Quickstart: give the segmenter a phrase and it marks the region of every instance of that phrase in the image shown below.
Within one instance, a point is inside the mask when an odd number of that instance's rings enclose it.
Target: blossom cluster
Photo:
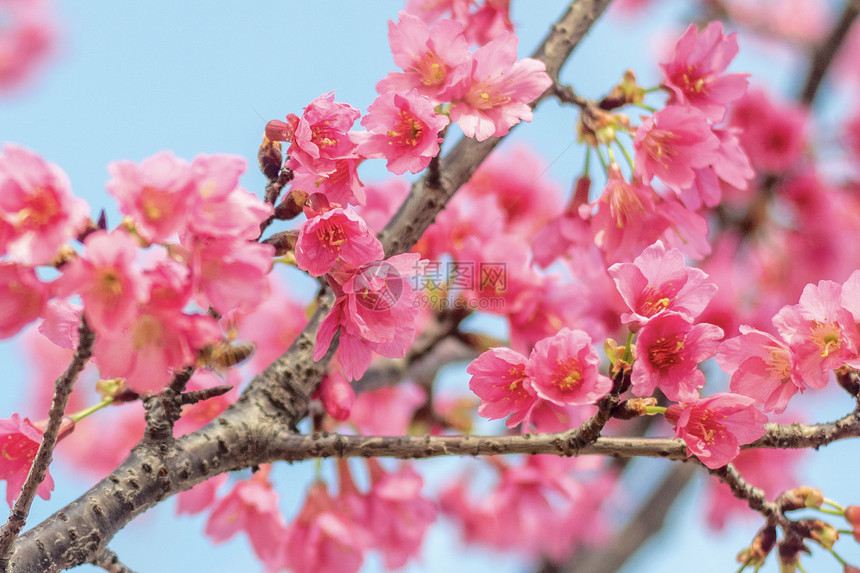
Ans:
[[[178,512],[191,514],[210,509],[204,533],[217,543],[225,541],[241,531],[245,532],[255,553],[269,571],[288,569],[295,572],[354,573],[361,568],[366,551],[380,551],[387,569],[401,568],[418,553],[429,525],[435,521],[437,511],[434,503],[422,495],[423,479],[407,464],[390,473],[374,458],[367,461],[370,485],[364,493],[356,486],[347,460],[339,461],[340,492],[332,497],[325,482],[317,481],[309,487],[303,507],[289,526],[278,508],[278,495],[269,479],[270,466],[264,466],[250,478],[234,483],[228,493],[219,498],[217,493],[226,480],[224,474],[206,481],[180,496]]]
[[[59,168],[22,147],[7,145],[0,156],[0,252],[9,258],[0,264],[0,289],[4,302],[0,318],[0,334],[9,337],[36,318],[45,318],[41,331],[62,348],[74,348],[81,311],[96,337],[92,354],[103,378],[124,378],[128,388],[140,394],[158,391],[168,383],[171,373],[195,362],[201,349],[223,338],[216,319],[195,309],[212,309],[216,314],[251,313],[266,296],[273,247],[256,243],[261,221],[272,213],[272,208],[238,185],[245,166],[244,159],[225,155],[199,156],[190,164],[165,151],[138,163],[119,161],[108,167],[112,177],[107,186],[127,219],[112,231],[89,223],[87,204],[72,195],[67,177]],[[53,265],[60,269],[60,276],[48,283],[37,274],[37,267]],[[82,240],[83,250],[78,254],[70,245],[74,239]],[[79,297],[82,307],[71,301]]]
[[[481,400],[478,414],[492,420],[511,415],[506,424],[512,428],[526,422],[533,424],[540,430],[550,431],[553,419],[568,406],[582,406],[592,404],[608,393],[612,386],[612,381],[598,371],[600,360],[588,335],[584,331],[563,328],[555,336],[543,339],[537,343],[528,358],[509,348],[493,348],[482,354],[466,368],[471,377],[469,387]]]

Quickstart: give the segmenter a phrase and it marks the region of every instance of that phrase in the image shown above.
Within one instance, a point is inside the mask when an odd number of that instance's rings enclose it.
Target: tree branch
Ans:
[[[811,106],[814,101],[822,82],[856,18],[860,12],[860,0],[847,0],[842,13],[824,43],[819,45],[810,59],[810,67],[802,89],[798,98],[800,103],[806,106]]]
[[[101,550],[98,553],[91,562],[94,565],[103,568],[109,573],[134,573],[134,571],[122,563],[116,553],[107,547],[106,547]]]
[[[10,552],[18,535],[25,525],[34,498],[40,485],[45,478],[57,440],[65,409],[75,381],[89,359],[95,334],[90,330],[82,315],[79,330],[79,343],[71,362],[65,371],[55,382],[55,389],[43,437],[20,493],[10,513],[10,517],[0,531],[0,572],[8,569]]]
[[[648,457],[687,460],[686,447],[681,439],[629,437],[600,437],[588,444],[579,445],[589,421],[579,428],[559,433],[494,436],[459,435],[455,436],[359,436],[330,433],[317,433],[305,435],[282,431],[272,436],[262,464],[282,460],[292,462],[310,459],[333,457],[391,457],[403,459],[415,459],[456,455],[476,455],[541,454],[572,456],[595,455],[619,457]],[[840,422],[812,425],[793,424],[789,425],[768,424],[765,436],[741,449],[770,448],[790,448],[795,449],[819,447],[837,440],[860,436],[860,423],[856,422],[849,428],[842,427],[841,431],[831,431]]]

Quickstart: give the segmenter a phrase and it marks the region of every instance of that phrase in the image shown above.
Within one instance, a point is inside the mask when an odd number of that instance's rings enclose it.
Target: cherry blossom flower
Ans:
[[[299,165],[317,175],[327,175],[336,171],[338,159],[355,158],[355,145],[347,133],[361,113],[349,104],[334,102],[334,91],[318,97],[305,107],[301,119],[293,114],[287,116],[288,123],[293,126],[294,137],[287,152],[291,156],[287,166],[293,168]]]
[[[344,512],[345,507],[330,497],[324,482],[316,482],[307,491],[305,504],[294,522],[288,526],[286,536],[277,542],[282,544],[281,567],[286,567],[297,573],[357,573],[361,566],[366,548],[366,538],[359,529]]]
[[[221,338],[220,332],[213,318],[208,316],[179,314],[147,304],[138,310],[126,329],[113,336],[97,336],[94,346],[93,355],[104,377],[124,377],[129,388],[139,394],[155,393],[161,390],[170,380],[170,373],[195,362],[197,351]]]
[[[83,302],[85,315],[90,326],[98,333],[119,332],[133,321],[137,313],[137,305],[147,299],[147,284],[141,271],[134,263],[138,250],[137,242],[123,230],[98,231],[89,235],[84,243],[86,248],[83,256],[74,259],[63,268],[63,275],[57,283],[58,294],[65,296],[71,293],[79,294]]]
[[[652,116],[644,119],[641,125],[637,128],[634,141],[635,155],[635,174],[646,182],[650,182],[653,177],[657,177],[667,186],[676,192],[693,185],[696,176],[695,169],[706,167],[716,160],[716,151],[721,143],[712,130],[704,113],[693,107],[674,105],[669,105]]]
[[[252,312],[268,295],[268,286],[267,275],[271,270],[274,246],[235,239],[209,239],[198,236],[190,247],[190,265],[197,300],[204,308],[212,306],[224,315],[235,308],[244,313]]]
[[[453,102],[450,112],[451,117],[460,127],[466,136],[482,141],[492,136],[500,137],[507,134],[511,127],[522,120],[529,122],[532,118],[532,109],[528,104],[535,100],[551,85],[552,81],[546,73],[543,62],[529,58],[516,61],[517,37],[511,34],[506,34],[477,49],[474,53],[470,87],[462,96]]]
[[[676,44],[672,61],[660,64],[666,85],[672,92],[669,104],[689,105],[703,111],[713,123],[719,123],[725,115],[727,104],[743,96],[747,88],[747,74],[724,74],[726,69],[738,51],[737,34],[723,35],[722,23],[714,20],[699,32],[694,24],[690,26]]]
[[[336,372],[331,372],[323,377],[319,387],[314,393],[314,397],[320,399],[327,414],[336,421],[347,421],[350,417],[351,409],[355,399],[355,393],[347,380],[340,374]]]
[[[281,552],[287,530],[283,517],[278,509],[278,495],[267,478],[268,470],[258,472],[250,479],[237,482],[229,493],[215,504],[205,526],[205,534],[216,543],[224,542],[242,530],[246,533],[254,551],[269,571],[279,571],[281,566]]]
[[[683,255],[676,249],[667,250],[660,240],[646,249],[631,263],[616,263],[608,269],[623,299],[632,312],[622,314],[621,319],[624,323],[636,322],[641,326],[654,317],[668,311],[677,313],[688,321],[693,321],[705,308],[717,291],[716,286],[702,270],[685,266]]]
[[[446,19],[440,21],[431,29],[426,22],[407,11],[399,12],[398,22],[388,21],[388,36],[395,63],[404,72],[391,72],[376,85],[377,93],[384,94],[395,92],[405,93],[415,88],[421,95],[431,98],[438,103],[451,101],[464,93],[471,66],[472,56],[463,33],[464,29],[461,23]]]
[[[27,84],[51,53],[56,42],[57,31],[48,7],[51,3],[39,1],[13,1],[0,4],[0,21],[4,23],[0,29],[0,92],[11,92]]]
[[[705,374],[697,368],[699,363],[713,356],[724,333],[719,327],[709,324],[692,324],[676,313],[668,312],[655,317],[642,327],[638,333],[636,345],[636,359],[633,365],[631,377],[633,393],[638,396],[650,396],[658,386],[670,400],[692,402],[698,398],[698,389],[705,385]]]
[[[302,225],[296,245],[295,254],[298,267],[315,277],[328,273],[338,259],[349,265],[357,267],[382,258],[384,254],[382,245],[375,235],[371,233],[363,219],[353,209],[336,207],[315,214],[310,211],[308,220]]]
[[[842,285],[831,281],[820,281],[817,285],[809,284],[804,288],[798,304],[783,307],[774,318],[773,322],[796,356],[798,369],[805,384],[810,388],[821,389],[827,384],[829,371],[847,364],[854,367],[860,367],[858,355],[858,333],[853,314],[842,306]]]
[[[213,504],[217,498],[217,492],[227,481],[229,476],[226,472],[212,477],[196,485],[190,489],[179,493],[176,497],[177,500],[176,511],[177,515],[186,514],[192,515],[202,512]]]
[[[68,178],[60,168],[28,150],[12,144],[5,144],[0,155],[0,254],[8,253],[19,262],[34,265],[52,263],[61,245],[74,238],[85,228],[89,209],[85,201],[72,195]]]
[[[302,167],[301,165],[294,167],[294,177],[291,183],[291,190],[302,190],[309,194],[318,193],[325,195],[330,203],[342,205],[363,205],[366,200],[363,184],[359,178],[357,169],[363,158],[356,158],[336,159],[334,171],[326,175],[318,175]]]
[[[146,159],[140,164],[124,160],[111,163],[108,168],[112,178],[107,184],[108,191],[117,199],[121,212],[133,219],[137,231],[153,242],[162,242],[176,233],[184,231],[187,224],[196,186],[195,175],[187,162],[174,156],[170,151],[164,151]]]
[[[391,570],[401,568],[419,551],[429,526],[435,521],[437,511],[434,502],[421,495],[424,479],[409,465],[403,465],[395,472],[387,472],[375,458],[367,459],[370,474],[371,488],[367,494],[361,524],[369,530],[373,538],[372,546],[381,552],[387,569]]]
[[[350,421],[365,435],[402,435],[408,433],[410,423],[416,409],[426,403],[426,392],[414,382],[405,382],[397,385],[360,393],[353,404]],[[379,411],[387,412],[385,416],[378,416]]]
[[[191,163],[196,185],[190,208],[188,230],[193,233],[210,237],[254,240],[260,235],[260,223],[273,213],[273,208],[252,193],[240,187],[239,178],[246,169],[247,165],[244,158],[227,154],[199,155]]]
[[[591,404],[608,393],[612,387],[612,381],[607,377],[599,373],[600,359],[593,347],[591,339],[583,330],[572,330],[565,327],[554,336],[537,342],[529,357],[525,370],[535,393],[542,398],[559,405],[570,405]]]
[[[469,14],[464,33],[469,42],[480,46],[484,45],[496,38],[508,33],[514,33],[514,26],[510,18],[510,0],[485,0],[476,11]]]
[[[797,369],[795,357],[788,345],[769,334],[743,324],[740,328],[741,335],[721,342],[716,359],[722,370],[731,376],[730,387],[732,392],[751,397],[767,412],[771,410],[778,414],[784,411],[791,397],[805,388],[802,379]]]
[[[776,101],[759,89],[750,92],[733,104],[729,118],[729,126],[739,129],[738,138],[753,166],[756,170],[776,173],[787,169],[796,164],[803,151],[807,137],[808,114],[806,110],[798,106]]]
[[[79,340],[79,330],[82,307],[63,299],[55,299],[49,301],[43,314],[44,319],[38,328],[39,332],[58,347],[66,349],[73,350],[77,347]]]
[[[511,234],[530,238],[564,209],[561,192],[557,184],[546,177],[547,166],[543,160],[527,147],[519,145],[506,152],[494,152],[483,162],[458,194],[466,194],[476,197],[491,196],[495,198],[503,216],[506,227]]]
[[[426,168],[432,158],[438,154],[440,149],[439,144],[444,140],[437,135],[449,124],[449,117],[435,113],[434,103],[425,96],[420,96],[417,90],[412,90],[404,94],[389,92],[378,97],[368,108],[368,115],[361,119],[361,124],[367,129],[367,133],[354,133],[354,137],[358,142],[357,153],[368,158],[386,158],[389,172],[400,175],[406,172],[417,173]]]
[[[32,268],[10,261],[0,262],[0,338],[7,338],[19,332],[23,327],[43,314],[51,294],[49,286],[41,282]]]
[[[714,469],[724,466],[733,460],[740,452],[739,445],[753,442],[765,434],[767,417],[755,408],[753,398],[730,393],[720,393],[694,402],[668,406],[665,416],[669,422],[675,424],[676,437],[683,439],[687,448],[687,456],[694,455],[708,467]]]
[[[471,376],[469,387],[482,401],[478,409],[478,414],[490,420],[498,419],[511,415],[505,424],[510,428],[516,427],[528,417],[538,398],[525,372],[527,358],[519,353],[507,348],[491,348],[470,363],[466,370]]]
[[[343,283],[339,284],[330,282],[338,295],[331,312],[323,319],[319,328],[313,355],[314,360],[319,360],[326,354],[336,331],[340,329],[338,352],[344,375],[351,380],[359,379],[369,366],[373,351],[388,357],[402,357],[414,339],[417,310],[415,303],[416,295],[411,285],[414,275],[419,272],[424,263],[419,261],[420,255],[413,253],[405,253],[380,261],[373,262],[356,269],[350,269]]]
[[[6,480],[6,498],[8,505],[12,507],[20,492],[35,457],[43,435],[46,422],[34,424],[27,418],[21,419],[19,414],[13,413],[11,418],[0,418],[0,480]],[[43,499],[48,500],[54,487],[54,482],[48,470],[44,479],[37,489],[37,494]],[[74,422],[69,418],[63,418],[58,436],[58,441],[74,430]]]

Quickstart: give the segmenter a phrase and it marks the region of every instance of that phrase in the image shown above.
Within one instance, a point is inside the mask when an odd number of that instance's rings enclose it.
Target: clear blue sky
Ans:
[[[396,17],[402,1],[347,2],[343,1],[289,2],[259,1],[210,3],[152,0],[148,2],[62,2],[58,8],[63,37],[59,55],[31,90],[0,102],[0,140],[22,144],[61,166],[69,174],[75,192],[89,201],[94,217],[103,206],[115,225],[117,211],[104,190],[107,163],[119,159],[140,160],[166,148],[187,160],[200,153],[232,153],[246,157],[250,167],[242,183],[250,190],[261,193],[264,180],[255,169],[255,156],[265,122],[295,112],[319,95],[336,88],[338,98],[364,111],[375,97],[374,83],[394,68],[387,42],[387,19]],[[203,519],[175,518],[171,501],[143,516],[120,533],[111,544],[127,564],[137,571],[183,571],[192,562],[195,570],[219,573],[259,570],[243,535],[216,547],[202,536]],[[598,25],[564,71],[562,78],[586,96],[597,96],[609,89],[627,68],[634,69],[643,84],[656,83],[657,71],[652,56],[659,47],[649,38],[660,30],[683,30],[684,2],[662,1],[658,12],[642,20],[608,20]],[[672,513],[672,525],[624,569],[630,573],[696,570],[704,572],[734,570],[734,554],[748,543],[760,523],[754,519],[717,536],[704,529],[695,502],[701,479],[690,488]],[[540,109],[533,124],[517,128],[512,139],[530,142],[553,165],[547,175],[567,188],[580,167],[583,151],[573,143],[576,114],[549,102]],[[406,571],[530,571],[525,563],[493,552],[468,550],[457,544],[454,529],[436,526],[424,547],[423,560]],[[860,502],[855,483],[860,465],[855,446],[842,443],[818,453],[821,463],[809,468],[808,480],[836,500]],[[567,2],[513,0],[513,19],[518,26],[521,57],[529,54]],[[28,374],[12,341],[0,347],[8,378],[0,388],[0,417],[22,409]],[[732,69],[753,72],[759,82],[791,88],[799,71],[742,56]],[[86,484],[55,468],[58,487],[51,502],[36,501],[33,522],[83,492]],[[296,507],[288,489],[309,479],[310,465],[278,468],[285,510]],[[452,465],[448,460],[421,464],[431,488]],[[383,162],[379,161],[362,172],[366,181],[384,177]],[[849,405],[821,410],[818,419],[833,419]],[[642,464],[642,475],[663,471],[664,462]],[[839,571],[831,558],[823,558],[815,571]],[[364,571],[380,570],[379,559],[370,558]]]

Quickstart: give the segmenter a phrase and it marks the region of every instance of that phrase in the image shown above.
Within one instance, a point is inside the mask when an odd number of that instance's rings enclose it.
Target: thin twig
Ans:
[[[90,563],[103,569],[104,569],[109,573],[135,573],[132,569],[122,563],[116,553],[107,547],[102,548]]]
[[[11,551],[14,542],[26,523],[33,500],[41,483],[45,479],[67,404],[75,381],[90,357],[95,336],[88,326],[82,315],[79,330],[79,342],[71,362],[65,371],[55,382],[55,388],[46,426],[42,439],[21,491],[10,513],[10,517],[0,530],[0,571],[7,571]]]

